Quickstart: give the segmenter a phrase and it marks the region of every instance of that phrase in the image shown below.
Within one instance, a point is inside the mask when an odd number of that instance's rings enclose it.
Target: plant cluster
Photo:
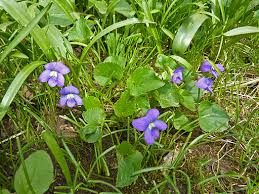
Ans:
[[[258,188],[258,160],[257,144],[258,132],[258,77],[255,72],[258,68],[258,36],[259,2],[255,0],[202,0],[198,1],[188,0],[108,0],[91,0],[87,1],[71,0],[0,0],[0,96],[2,100],[0,104],[0,144],[3,148],[0,152],[0,194],[16,193],[21,194],[64,193],[96,193],[105,194],[138,193],[142,194],[183,193],[256,193]]]

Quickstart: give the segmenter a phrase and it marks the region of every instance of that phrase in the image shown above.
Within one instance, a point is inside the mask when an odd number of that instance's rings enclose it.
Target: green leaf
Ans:
[[[136,103],[137,107],[142,109],[144,111],[142,112],[147,112],[148,109],[150,109],[150,104],[149,99],[147,95],[143,95],[145,96],[140,96],[136,97]]]
[[[66,181],[68,185],[72,185],[72,180],[69,168],[66,161],[63,150],[60,148],[56,140],[50,131],[46,130],[42,132],[42,136],[44,140],[48,146],[59,165],[65,177]]]
[[[48,24],[56,25],[65,26],[71,25],[73,22],[73,20],[65,14],[63,10],[55,3],[54,3],[48,13]],[[39,0],[38,6],[39,5],[40,5],[44,7],[50,2],[53,0]]]
[[[50,185],[54,180],[53,166],[52,163],[51,159],[47,153],[46,151],[40,150],[31,154],[24,162],[30,183],[33,189],[37,194],[41,194],[45,193],[48,189]],[[22,164],[18,169],[15,174],[14,183],[14,187],[17,193],[25,194],[33,194],[33,192],[31,191],[26,178],[24,170]]]
[[[167,84],[158,90],[159,98],[158,100],[162,108],[175,107],[179,107],[180,97],[178,88],[173,84],[169,83],[167,83]]]
[[[183,65],[188,69],[191,70],[192,68],[192,66],[188,61],[181,57],[176,55],[171,55],[173,56],[169,56],[178,62]]]
[[[84,111],[82,115],[84,120],[86,120],[84,121],[91,125],[100,125],[104,122],[105,118],[105,114],[103,109],[101,108],[91,108],[86,111]]]
[[[148,92],[155,90],[163,86],[164,86],[164,82],[162,82],[156,75],[155,77],[155,73],[152,69],[144,67],[145,68],[142,67],[135,70],[128,79],[127,82],[128,88],[129,90],[131,95],[135,96],[139,96],[147,93]]]
[[[0,192],[0,194],[12,194],[8,191],[10,190],[5,189],[1,189]]]
[[[99,13],[104,14],[106,14],[108,7],[108,6],[105,0],[98,1],[96,0],[88,0],[92,3],[93,3],[99,12]]]
[[[196,110],[195,103],[193,96],[187,91],[182,89],[180,92],[182,98],[180,99],[180,103],[187,108],[192,111],[195,111]]]
[[[186,90],[187,91],[191,94],[195,101],[198,101],[198,96],[200,95],[201,98],[202,94],[203,96],[204,90],[202,90],[196,87],[195,85],[195,81],[190,81],[186,82],[186,83],[184,87]]]
[[[167,28],[163,27],[161,28],[164,33],[172,40],[174,40],[175,35],[169,30]]]
[[[224,33],[225,36],[234,36],[246,34],[255,33],[259,33],[259,29],[258,27],[250,26],[245,26],[241,27],[235,28]]]
[[[254,12],[254,15],[255,19],[259,20],[259,10],[258,10]]]
[[[157,64],[159,64],[161,68],[165,68],[169,66],[171,69],[175,69],[177,66],[177,62],[176,64],[175,60],[168,56],[161,54],[160,53],[157,57],[157,61],[156,59]]]
[[[229,117],[225,111],[219,106],[208,101],[204,101],[200,104],[199,109],[199,121],[201,129],[205,131],[206,132],[211,132],[215,131],[219,129],[224,129],[227,127],[229,119]]]
[[[207,15],[196,13],[189,17],[183,22],[178,31],[173,42],[172,48],[174,52],[178,52],[182,54],[186,51],[192,40],[194,36],[199,28],[208,17]]]
[[[80,136],[81,134],[84,138],[86,134],[87,135],[88,135],[96,132],[97,128],[97,126],[93,125],[88,125],[86,126],[82,128],[81,128],[79,132],[80,132]]]
[[[108,62],[117,64],[123,68],[124,68],[126,63],[126,59],[124,57],[120,56],[111,56],[107,57],[104,61],[104,62]]]
[[[92,96],[88,96],[83,99],[85,109],[98,108],[102,108],[102,106],[100,100],[96,97]]]
[[[108,62],[104,62],[97,65],[94,70],[94,77],[97,82],[102,86],[104,86],[110,82],[112,80],[119,80],[122,78],[123,74],[123,68],[119,65],[115,63]]]
[[[66,41],[61,32],[53,25],[48,25],[43,28],[43,29],[47,36],[51,44],[53,49],[58,53],[58,55],[63,57],[66,58],[67,56],[68,51],[73,52],[73,50],[70,44],[65,44],[65,40]]]
[[[116,186],[119,187],[124,187],[129,185],[133,182],[137,180],[138,177],[136,176],[132,176],[132,174],[136,171],[140,170],[141,166],[141,161],[142,163],[143,158],[142,154],[133,147],[130,143],[126,142],[122,142],[122,144],[118,145],[117,148],[118,171],[116,182]]]
[[[75,12],[75,5],[70,1],[72,0],[53,0],[58,7],[63,10],[63,11],[69,20],[73,22],[74,20],[74,18],[72,14],[71,13]]]
[[[71,30],[68,35],[68,40],[71,41],[76,41],[84,43],[88,41],[89,40],[91,35],[93,34],[90,28],[87,23],[87,20],[82,17],[78,20],[77,20],[75,24]]]
[[[80,131],[79,131],[81,139],[88,143],[94,143],[96,142],[101,138],[102,132],[100,127],[95,125],[88,125],[80,129]]]
[[[20,51],[16,51],[12,53],[11,56],[12,57],[24,59],[29,59],[29,57],[23,53],[20,52]]]
[[[6,113],[8,109],[14,98],[18,92],[20,88],[26,79],[32,72],[35,69],[39,66],[46,63],[43,61],[36,61],[29,64],[27,65],[20,71],[12,82],[4,96],[1,102],[0,107],[0,121],[2,120]]]
[[[189,123],[189,119],[182,113],[177,111],[175,114],[173,121],[174,128],[178,130],[178,129],[182,129],[186,131],[191,131],[191,126],[185,126]]]
[[[125,0],[121,0],[115,5],[114,10],[114,11],[119,13],[125,16],[126,17],[133,17],[135,13],[134,11],[131,11],[131,7],[129,3]]]
[[[130,95],[129,91],[126,91],[122,93],[118,101],[114,104],[113,108],[115,112],[116,116],[121,117],[126,117],[131,115],[135,112],[136,106],[136,102],[134,97],[130,96]]]
[[[259,4],[259,0],[251,0],[248,7],[247,8],[247,12],[252,10],[256,8]]]
[[[40,20],[45,14],[49,9],[51,6],[51,4],[48,4],[34,19],[30,21],[28,25],[22,29],[18,35],[12,40],[1,54],[0,57],[0,64],[3,60],[12,50],[14,48],[31,32],[38,23]],[[1,6],[1,1],[0,4]]]

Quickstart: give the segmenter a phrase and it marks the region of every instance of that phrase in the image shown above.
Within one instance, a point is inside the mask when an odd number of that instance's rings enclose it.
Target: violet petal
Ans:
[[[196,87],[201,88],[210,92],[212,92],[212,86],[213,80],[211,78],[207,78],[203,77],[204,78],[201,78],[195,83]]]
[[[184,67],[179,67],[175,69],[174,73],[178,73],[181,72],[181,74],[184,69]]]
[[[79,94],[79,90],[74,86],[69,86],[62,88],[59,93],[62,95],[73,94]]]
[[[74,93],[74,98],[78,106],[81,106],[83,103],[82,98],[79,96],[75,94]]]
[[[213,69],[211,72],[211,73],[216,79],[219,75],[217,71]]]
[[[49,80],[50,76],[49,75],[51,71],[49,70],[44,70],[40,75],[38,79],[39,79],[40,82],[47,82]]]
[[[144,134],[144,138],[145,142],[149,145],[152,145],[154,142],[154,138],[151,133],[151,130],[145,130]]]
[[[76,106],[77,105],[75,99],[71,98],[72,99],[67,99],[67,103],[66,103],[68,107],[72,108]]]
[[[172,76],[172,80],[171,81],[176,84],[180,84],[182,80],[179,76],[178,74],[175,74]]]
[[[219,72],[223,72],[224,70],[224,66],[223,68],[222,64],[216,64],[217,68],[221,71]]]
[[[207,61],[204,61],[200,67],[200,71],[203,72],[207,72],[211,71],[212,67],[212,65],[208,62],[210,61],[205,60]]]
[[[55,69],[55,70],[64,75],[70,72],[70,69],[65,65],[61,62],[56,62]]]
[[[64,81],[65,83],[64,76],[60,73],[58,73],[57,78],[57,86],[62,87],[64,86]]]
[[[59,103],[61,104],[59,105],[63,107],[66,106],[67,101],[67,98],[64,94],[64,96],[61,96]]]
[[[50,70],[51,71],[55,70],[55,66],[56,62],[51,62],[46,64],[45,63],[44,67],[46,70]]]
[[[159,130],[155,129],[152,129],[151,132],[152,135],[155,140],[158,139],[160,134],[159,135]]]
[[[145,131],[147,129],[150,122],[149,121],[147,118],[148,117],[140,117],[142,118],[134,119],[132,122],[132,124],[134,128],[135,128],[139,131]]]
[[[157,121],[154,121],[154,124],[155,128],[159,129],[159,130],[163,131],[167,129],[167,124],[163,121],[159,120],[155,120]]]
[[[160,113],[159,114],[159,110],[154,108],[155,109],[151,109],[147,111],[147,113],[146,117],[149,123],[154,122],[156,120]]]
[[[57,84],[57,79],[53,77],[50,77],[48,81],[48,85],[51,87],[55,87]]]

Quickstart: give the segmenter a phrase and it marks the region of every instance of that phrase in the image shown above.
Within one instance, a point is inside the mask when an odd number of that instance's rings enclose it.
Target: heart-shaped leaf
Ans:
[[[97,97],[93,96],[88,96],[84,98],[83,101],[85,109],[98,108],[103,108],[101,104],[101,103]]]
[[[20,165],[20,166],[16,172],[14,180],[14,186],[17,193],[32,194],[31,188],[35,191],[33,192],[39,194],[42,194],[46,192],[53,181],[54,179],[53,167],[51,159],[47,152],[42,150],[40,150],[31,154],[24,162],[28,177],[25,176],[25,173],[23,165]],[[28,178],[29,180],[25,179]]]
[[[125,117],[129,116],[133,114],[136,108],[136,102],[134,97],[130,96],[130,95],[129,91],[126,91],[122,93],[120,98],[119,99],[114,105],[113,107],[116,115],[119,117]]]
[[[162,108],[175,107],[179,107],[180,97],[179,92],[176,86],[172,84],[169,83],[167,84],[159,89],[158,88],[159,99],[158,99]]]
[[[80,129],[79,134],[80,132],[80,137],[86,142],[90,143],[94,143],[98,141],[102,134],[101,128],[99,126],[93,125],[88,125]]]
[[[137,180],[137,176],[132,176],[132,174],[136,171],[140,170],[141,166],[141,161],[142,163],[143,158],[142,154],[134,148],[131,144],[127,142],[123,142],[123,143],[117,146],[117,150],[118,168],[118,172],[116,182],[116,186],[119,187],[124,187],[129,185],[136,180]]]
[[[102,86],[104,86],[110,82],[111,81],[117,79],[115,80],[119,80],[122,78],[123,74],[123,68],[119,65],[115,63],[108,62],[104,62],[97,65],[94,70],[94,77],[97,82]]]
[[[127,84],[131,95],[135,96],[139,96],[151,91],[159,88],[163,86],[164,86],[164,82],[162,82],[156,75],[155,77],[155,72],[151,69],[146,67],[142,67],[137,69],[132,73],[132,74],[127,81]]]
[[[204,101],[200,104],[199,109],[199,122],[201,129],[207,132],[212,132],[220,129],[224,129],[227,127],[229,119],[229,117],[225,111],[219,106],[215,104],[208,101]]]
[[[84,120],[89,124],[92,125],[100,125],[104,122],[105,118],[105,114],[103,109],[99,108],[91,108],[86,111],[84,111],[82,115]]]
[[[182,89],[180,93],[181,93],[181,97],[183,98],[180,98],[180,103],[187,108],[192,111],[195,111],[196,110],[195,105],[194,97],[187,91]]]

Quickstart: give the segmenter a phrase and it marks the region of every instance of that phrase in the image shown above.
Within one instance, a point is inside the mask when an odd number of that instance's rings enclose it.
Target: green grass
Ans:
[[[0,66],[0,97],[3,101],[0,106],[0,113],[3,117],[0,121],[0,189],[7,189],[14,194],[14,180],[15,172],[28,156],[37,150],[46,150],[53,160],[55,178],[47,193],[90,193],[111,192],[128,194],[133,193],[247,193],[251,194],[259,192],[258,146],[259,130],[258,68],[259,58],[258,12],[258,1],[221,1],[188,1],[184,0],[166,1],[80,1],[53,1],[49,10],[43,8],[46,4],[42,1],[0,1],[0,52],[2,56]],[[180,57],[187,62],[188,80],[198,77],[197,71],[203,60],[207,58],[216,63],[221,62],[226,69],[215,82],[213,94],[200,95],[200,99],[196,104],[196,111],[191,111],[181,105],[163,108],[159,99],[160,91],[156,89],[140,96],[131,95],[129,79],[139,67],[152,67],[158,77],[163,78],[166,83],[176,66],[184,65]],[[92,104],[72,109],[59,107],[59,87],[51,88],[45,83],[39,83],[38,78],[44,66],[34,67],[40,61],[62,61],[72,70],[66,77],[66,85],[72,84],[79,88],[81,97],[95,96],[101,103],[99,108],[105,112],[105,120],[99,123],[100,136],[92,144],[81,132],[87,124],[81,114],[91,108]],[[161,111],[160,119],[167,122],[169,129],[160,133],[160,137],[153,146],[148,146],[143,139],[143,135],[131,126],[132,120],[141,116],[150,108],[157,108]],[[204,100],[214,102],[223,108],[230,118],[228,127],[223,130],[206,132],[200,128],[197,107]],[[125,61],[121,79],[114,79],[102,87],[95,78],[95,68],[109,56],[122,57]],[[117,173],[120,169],[119,158],[134,156],[133,164],[139,152],[143,158],[139,168],[135,166],[131,176],[124,177],[125,182],[136,174],[138,178],[125,187],[118,187]],[[192,123],[179,129],[175,128],[175,112],[180,112],[187,116]],[[241,30],[237,36],[225,36],[224,33],[242,26],[258,27],[249,34]],[[121,107],[125,116],[120,117],[115,114],[115,103],[128,92],[127,100]],[[124,140],[133,146],[124,154],[117,151]],[[163,64],[156,59],[165,55],[166,62]],[[194,14],[197,21],[190,23]],[[27,73],[25,77],[21,76],[23,72]],[[125,168],[125,175],[130,167]],[[186,89],[184,84],[179,88]],[[32,20],[38,13],[38,17]]]

